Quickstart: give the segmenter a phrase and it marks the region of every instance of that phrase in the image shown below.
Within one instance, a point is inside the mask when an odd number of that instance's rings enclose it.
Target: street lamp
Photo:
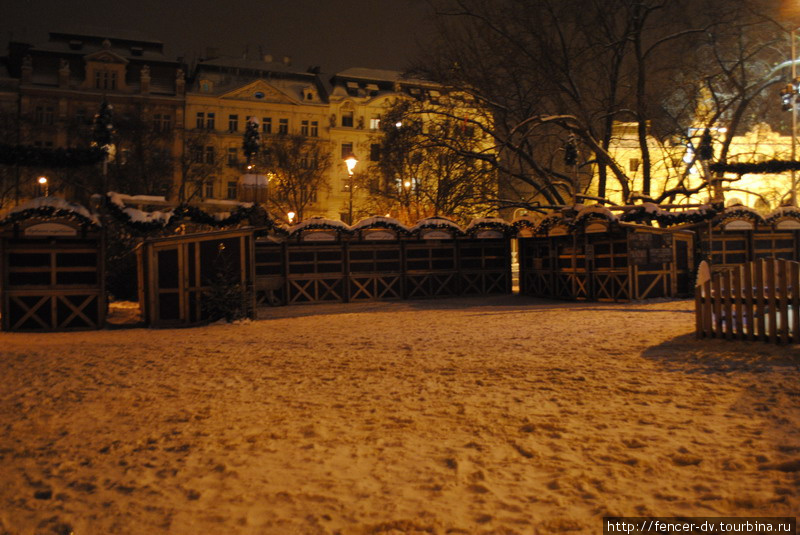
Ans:
[[[43,188],[45,197],[49,196],[49,191],[48,180],[45,176],[41,176],[38,178],[38,182],[41,188]]]
[[[296,215],[295,212],[291,211],[290,210],[287,214],[287,216],[289,224],[292,224],[294,219]]]
[[[348,190],[349,188],[349,201],[348,224],[353,224],[353,197],[355,188],[353,179],[354,169],[358,161],[356,157],[353,153],[350,153],[344,161],[348,171],[349,179]]]

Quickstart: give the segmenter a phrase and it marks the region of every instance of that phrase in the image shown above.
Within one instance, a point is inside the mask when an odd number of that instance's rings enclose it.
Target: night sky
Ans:
[[[302,70],[311,65],[320,65],[324,73],[331,73],[351,67],[381,68],[402,70],[414,56],[420,44],[430,38],[433,32],[429,6],[425,0],[191,0],[141,0],[137,2],[113,2],[94,0],[67,2],[60,0],[28,0],[5,3],[0,23],[3,51],[9,39],[37,43],[47,40],[47,31],[78,28],[136,31],[165,43],[167,56],[182,56],[189,60],[203,55],[207,47],[217,47],[223,55],[241,56],[248,47],[253,58],[261,51],[279,58],[290,55],[293,65]]]

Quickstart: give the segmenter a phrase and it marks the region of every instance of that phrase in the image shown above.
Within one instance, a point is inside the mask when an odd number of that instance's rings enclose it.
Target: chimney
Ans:
[[[58,72],[58,85],[60,89],[64,89],[68,88],[69,84],[70,72],[69,64],[67,60],[62,58],[60,61],[60,66]]]
[[[32,58],[29,54],[23,57],[21,72],[21,84],[30,84],[33,70],[32,62]]]
[[[150,92],[150,84],[151,80],[150,69],[148,65],[144,65],[141,70],[140,77],[140,91],[142,94],[146,94]]]
[[[182,68],[178,68],[176,72],[175,87],[175,91],[176,95],[181,96],[185,95],[185,74]]]

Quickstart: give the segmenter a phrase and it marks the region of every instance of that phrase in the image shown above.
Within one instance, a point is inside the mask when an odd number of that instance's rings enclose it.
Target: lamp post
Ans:
[[[353,179],[354,169],[358,161],[356,157],[353,153],[350,153],[344,161],[347,168],[349,177],[348,181],[349,197],[348,224],[353,225],[353,197],[355,188]]]
[[[41,176],[38,178],[38,182],[40,186],[44,191],[44,195],[45,197],[49,196],[49,189],[48,180],[45,176]]]

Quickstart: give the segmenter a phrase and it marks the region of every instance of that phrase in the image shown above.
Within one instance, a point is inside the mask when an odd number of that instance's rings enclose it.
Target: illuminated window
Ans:
[[[374,115],[370,120],[370,126],[369,126],[371,130],[378,130],[380,127],[380,120],[379,116]]]

